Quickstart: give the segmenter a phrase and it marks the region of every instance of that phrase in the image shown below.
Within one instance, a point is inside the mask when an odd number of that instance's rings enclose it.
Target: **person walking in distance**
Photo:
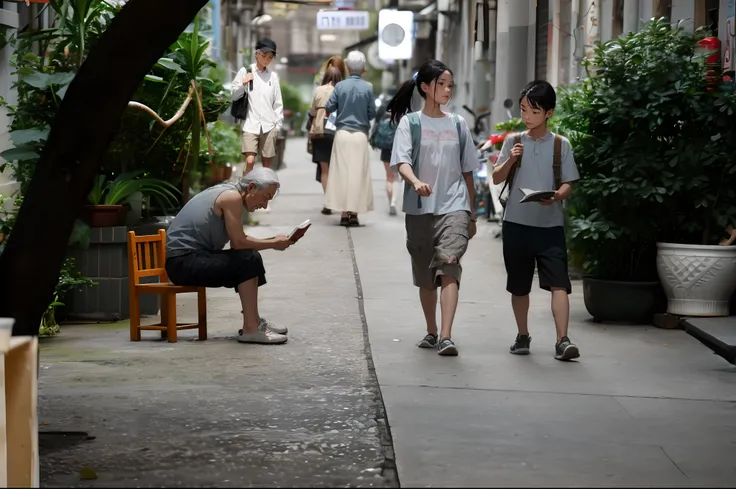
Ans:
[[[334,131],[326,127],[328,116],[325,109],[325,105],[329,99],[335,87],[343,78],[341,72],[335,67],[331,66],[326,70],[321,84],[317,89],[308,113],[311,121],[309,128],[309,136],[312,141],[312,161],[318,165],[318,178],[325,193],[329,176],[329,167],[334,140]],[[323,206],[322,214],[329,215],[331,210]]]
[[[440,107],[448,103],[452,95],[454,84],[452,71],[440,61],[430,60],[421,66],[413,79],[404,83],[387,106],[393,121],[397,126],[390,163],[406,182],[403,201],[407,239],[406,245],[411,258],[414,285],[419,288],[419,295],[426,322],[426,336],[416,345],[422,348],[436,348],[440,355],[458,355],[458,350],[451,337],[453,322],[458,303],[462,269],[460,261],[467,250],[468,242],[476,233],[473,172],[479,167],[476,151],[468,125],[461,116],[443,112]],[[421,112],[411,112],[412,92],[416,89],[425,102]],[[439,334],[436,316],[438,285],[440,289],[441,327]]]
[[[345,63],[350,76],[336,85],[325,107],[326,113],[335,114],[336,131],[330,161],[329,176],[326,188],[325,208],[342,211],[340,224],[344,226],[359,226],[358,214],[373,210],[373,193],[370,168],[370,152],[368,137],[371,121],[376,116],[372,86],[362,78],[366,63],[365,55],[359,51],[352,51],[347,55]]]
[[[276,43],[270,39],[265,38],[256,42],[255,61],[251,66],[240,68],[232,84],[232,101],[237,100],[244,96],[248,96],[248,111],[247,116],[242,125],[243,134],[242,149],[246,163],[243,175],[247,174],[253,169],[257,155],[261,156],[262,166],[270,168],[271,160],[276,154],[276,139],[283,122],[283,104],[279,78],[276,72],[269,68],[276,54]]]
[[[507,290],[511,295],[511,302],[518,329],[516,340],[510,348],[510,354],[529,355],[531,339],[528,327],[529,298],[536,264],[541,288],[551,292],[551,307],[557,334],[554,352],[555,359],[566,361],[580,357],[579,349],[568,337],[570,281],[569,277],[565,234],[563,201],[571,196],[573,189],[572,183],[580,179],[569,140],[549,132],[547,124],[556,107],[556,92],[547,81],[533,81],[522,90],[520,98],[521,117],[528,130],[522,133],[507,136],[493,172],[493,183],[497,185],[505,181],[508,189],[508,197],[503,217],[502,232],[504,261],[507,274]],[[519,202],[525,196],[521,189],[540,190],[555,190],[554,196],[539,202]]]
[[[386,104],[382,104],[382,106],[378,109],[370,140],[372,147],[380,150],[380,158],[383,163],[386,174],[386,191],[389,202],[389,215],[394,216],[397,214],[396,207],[396,199],[397,193],[396,189],[398,181],[397,177],[396,170],[390,166],[394,138],[395,138],[396,127],[391,120],[391,115],[386,109]]]

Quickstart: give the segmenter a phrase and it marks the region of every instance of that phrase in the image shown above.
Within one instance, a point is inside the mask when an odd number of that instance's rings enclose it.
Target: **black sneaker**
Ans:
[[[446,356],[458,356],[458,350],[456,346],[453,341],[449,338],[443,338],[439,343],[437,347],[439,355]]]
[[[437,348],[438,337],[436,334],[428,334],[416,345],[420,348]]]
[[[575,359],[580,356],[579,350],[577,346],[571,342],[569,338],[565,335],[555,346],[555,359],[563,361],[567,361]]]
[[[517,355],[527,355],[530,353],[530,349],[531,335],[523,335],[517,334],[515,342],[510,348],[509,353]]]

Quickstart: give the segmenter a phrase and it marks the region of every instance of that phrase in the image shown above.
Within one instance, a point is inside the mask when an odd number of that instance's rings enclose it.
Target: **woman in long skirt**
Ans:
[[[370,147],[368,141],[368,133],[371,122],[375,116],[375,107],[372,86],[362,78],[365,68],[366,59],[364,54],[358,51],[351,51],[346,58],[346,65],[350,75],[347,79],[337,84],[326,106],[327,113],[336,113],[336,129],[330,163],[329,177],[326,191],[325,208],[341,211],[341,226],[359,226],[358,215],[373,210],[373,193],[370,168]]]

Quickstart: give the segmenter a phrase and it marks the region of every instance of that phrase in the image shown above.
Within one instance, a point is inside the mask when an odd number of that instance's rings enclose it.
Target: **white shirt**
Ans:
[[[243,132],[255,134],[267,133],[275,128],[280,129],[283,123],[283,104],[278,74],[267,67],[263,72],[257,69],[256,64],[251,64],[251,70],[254,74],[253,87],[252,91],[242,84],[246,73],[245,66],[239,70],[231,86],[233,101],[238,100],[247,93],[249,100],[248,114],[242,126]]]
[[[443,215],[455,211],[471,211],[468,189],[463,174],[477,170],[480,166],[471,133],[465,120],[459,115],[460,130],[464,132],[465,145],[461,148],[459,133],[453,118],[448,114],[439,118],[432,118],[420,113],[421,131],[421,144],[416,167],[412,169],[419,180],[431,186],[433,192],[430,196],[421,198],[422,208],[418,208],[417,195],[413,190],[409,190],[403,203],[403,211],[408,214],[416,215],[425,214]],[[391,163],[391,167],[396,168],[402,163],[411,164],[412,142],[409,120],[406,115],[399,121],[394,140]]]

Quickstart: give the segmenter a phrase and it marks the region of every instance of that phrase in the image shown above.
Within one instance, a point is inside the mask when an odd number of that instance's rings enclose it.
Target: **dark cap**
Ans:
[[[260,51],[264,53],[271,52],[276,53],[277,48],[276,43],[272,40],[268,38],[263,38],[258,40],[256,44],[256,50]]]

